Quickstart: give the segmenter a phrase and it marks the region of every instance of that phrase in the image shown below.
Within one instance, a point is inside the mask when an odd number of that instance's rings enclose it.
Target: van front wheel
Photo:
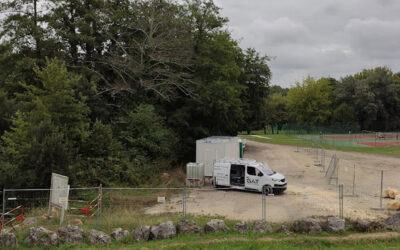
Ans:
[[[273,189],[270,185],[267,185],[263,186],[263,191],[262,189],[263,194],[267,195],[272,194],[273,194]]]

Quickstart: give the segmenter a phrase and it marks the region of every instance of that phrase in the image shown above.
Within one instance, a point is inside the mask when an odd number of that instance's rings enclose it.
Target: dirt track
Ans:
[[[285,222],[301,217],[339,215],[338,186],[329,184],[321,167],[315,166],[315,153],[302,148],[297,152],[297,147],[252,142],[248,141],[245,157],[268,163],[271,168],[285,175],[288,181],[288,188],[284,195],[267,197],[267,220],[273,222]],[[378,211],[370,209],[379,206],[380,180],[380,169],[385,170],[384,177],[384,186],[390,186],[400,188],[400,159],[398,158],[357,153],[330,151],[325,151],[325,165],[328,165],[332,154],[336,153],[339,158],[339,183],[345,184],[345,194],[352,194],[353,168],[356,164],[356,180],[355,193],[358,197],[344,197],[344,217],[373,219],[387,216],[389,211]],[[219,191],[207,189],[191,191],[187,203],[187,212],[195,214],[219,215],[234,219],[252,220],[261,218],[262,194],[255,193],[232,191]],[[147,213],[177,212],[182,210],[181,197],[173,197],[169,202],[148,209]],[[383,200],[384,208],[388,200]]]

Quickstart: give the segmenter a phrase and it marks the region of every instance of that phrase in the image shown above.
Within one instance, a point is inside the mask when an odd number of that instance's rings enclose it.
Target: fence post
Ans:
[[[352,192],[352,196],[355,197],[355,165],[354,163],[353,174],[353,183]]]
[[[101,219],[102,213],[102,184],[100,184],[98,190],[98,205],[97,222],[97,229],[103,225],[101,225],[102,223]]]
[[[380,206],[377,208],[374,207],[370,209],[374,210],[383,210],[383,203],[382,205],[383,197],[383,178],[384,172],[385,171],[381,170],[381,178],[380,193],[379,198],[380,196]]]
[[[343,213],[343,184],[340,184],[339,187],[339,216],[342,220],[344,216]]]
[[[186,187],[184,187],[183,190],[183,201],[182,199],[183,208],[182,206],[183,212],[182,210],[183,219],[186,219]]]
[[[2,214],[0,218],[1,219],[0,222],[1,229],[0,232],[1,233],[3,232],[3,228],[4,216],[5,212],[6,198],[5,200],[6,194],[6,190],[7,189],[3,188],[3,196],[2,201],[3,199],[2,208]]]
[[[266,219],[266,194],[267,196],[266,191],[266,190],[264,187],[262,190],[262,220],[265,221]]]
[[[61,207],[60,223],[60,226],[62,226],[64,219],[65,212],[65,208],[62,206]]]
[[[381,170],[381,180],[380,195],[380,209],[382,209],[382,205],[383,193],[383,173],[384,175],[383,170]]]

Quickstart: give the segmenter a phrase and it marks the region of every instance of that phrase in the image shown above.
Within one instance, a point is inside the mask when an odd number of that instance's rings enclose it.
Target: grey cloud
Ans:
[[[273,1],[251,0],[215,0],[216,4],[222,8],[221,13],[230,19],[228,29],[232,31],[234,38],[240,40],[240,44],[243,48],[254,47],[262,53],[276,58],[269,63],[273,74],[272,83],[287,86],[293,85],[296,81],[300,81],[309,75],[317,77],[328,76],[337,78],[355,73],[365,68],[370,68],[380,66],[388,66],[396,72],[400,71],[400,1],[390,0],[301,0],[287,0]]]
[[[351,19],[344,29],[348,36],[353,48],[354,48],[360,53],[364,53],[373,58],[385,59],[394,57],[400,59],[400,21],[386,21],[374,18],[365,20],[355,19]]]

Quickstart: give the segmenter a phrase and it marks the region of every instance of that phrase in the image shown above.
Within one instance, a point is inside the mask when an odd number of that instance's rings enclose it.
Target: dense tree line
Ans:
[[[0,3],[1,22],[0,44],[0,187],[49,187],[51,171],[68,175],[73,185],[124,185],[137,186],[157,182],[160,172],[194,159],[194,147],[196,139],[212,135],[236,135],[240,130],[249,133],[253,130],[269,127],[280,129],[287,123],[295,123],[304,126],[330,125],[335,126],[354,126],[364,130],[384,131],[400,129],[400,73],[394,74],[387,68],[376,68],[340,79],[326,78],[316,79],[309,77],[289,89],[269,85],[271,72],[267,64],[270,59],[253,49],[241,49],[226,28],[228,20],[220,15],[218,7],[210,0],[189,0],[176,2],[167,0],[5,0]]]
[[[196,139],[212,135],[234,135],[241,130],[249,131],[265,127],[266,121],[265,101],[268,95],[271,73],[267,64],[269,59],[253,49],[242,50],[224,27],[228,20],[219,14],[219,8],[210,0],[192,0],[176,2],[160,0],[7,0],[1,2],[0,59],[0,131],[1,135],[0,156],[0,187],[48,187],[51,172],[68,175],[73,185],[91,185],[95,184],[136,186],[156,181],[160,172],[194,158],[194,145]]]
[[[389,68],[383,67],[377,67],[377,68],[366,70],[356,74],[344,77],[338,80],[331,78],[324,78],[316,79],[308,77],[288,90],[273,86],[271,88],[272,95],[268,98],[267,107],[269,115],[267,118],[269,124],[281,128],[282,124],[291,123],[299,125],[308,128],[323,126],[330,127],[332,131],[340,131],[340,128],[351,130],[351,129],[373,131],[400,131],[400,73],[394,74]]]

